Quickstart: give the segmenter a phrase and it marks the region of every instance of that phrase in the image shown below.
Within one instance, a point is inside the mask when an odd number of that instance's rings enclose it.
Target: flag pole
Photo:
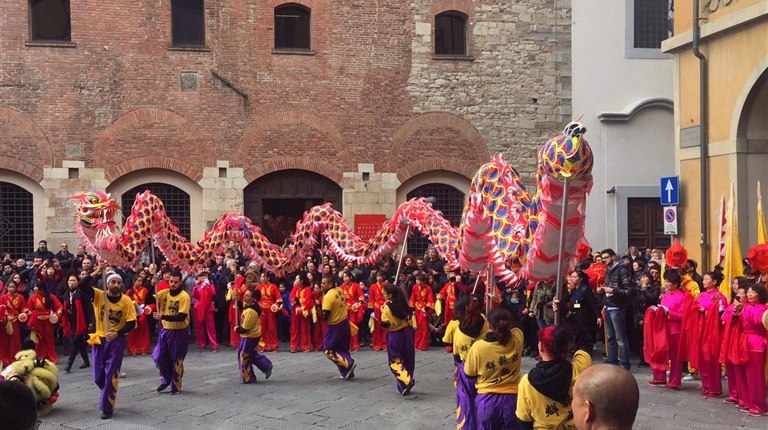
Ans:
[[[403,243],[401,250],[396,274],[394,282],[397,284],[398,278],[401,270],[404,253],[407,246],[407,241],[409,236],[410,226],[410,222],[407,227]],[[399,287],[405,292],[405,286],[404,284]]]
[[[562,207],[560,221],[560,228],[561,226],[559,241],[556,286],[556,294],[555,298],[559,303],[562,297],[562,285],[563,265],[564,261],[563,256],[565,243],[566,223],[568,200],[569,178],[565,176],[563,184],[563,190]],[[559,309],[554,316],[554,322],[555,326],[558,326],[560,322],[560,314]]]

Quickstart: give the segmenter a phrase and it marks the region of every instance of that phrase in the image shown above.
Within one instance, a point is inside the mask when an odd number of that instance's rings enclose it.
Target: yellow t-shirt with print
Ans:
[[[510,394],[518,392],[518,385],[521,377],[520,373],[523,347],[523,334],[521,330],[513,327],[511,340],[506,345],[502,345],[497,342],[490,342],[484,339],[477,340],[469,350],[465,359],[464,372],[471,377],[476,377],[476,387],[479,394],[488,393]]]
[[[489,328],[489,326],[483,314],[484,324],[477,338],[471,337],[461,331],[459,327],[461,323],[457,320],[453,320],[449,322],[442,340],[446,344],[452,344],[454,355],[458,355],[460,360],[464,362],[469,351],[473,344],[479,339],[483,339]]]
[[[381,315],[381,321],[382,323],[386,322],[390,324],[386,330],[393,332],[401,330],[407,327],[411,326],[411,319],[401,319],[395,316],[392,312],[388,303],[383,309]]]
[[[253,309],[249,308],[245,308],[242,313],[241,318],[240,327],[246,331],[240,334],[240,337],[247,338],[257,338],[261,336],[261,331],[260,318],[257,312]]]
[[[113,303],[107,299],[107,309],[109,317],[109,331],[116,332],[120,330],[125,326],[127,322],[136,321],[136,310],[132,300],[124,294],[121,294],[120,300],[116,303]],[[94,289],[94,296],[93,300],[94,314],[98,316],[96,319],[96,334],[100,337],[104,337],[106,332],[104,328],[104,306],[105,294],[102,290]]]
[[[574,354],[572,361],[573,369],[571,383],[569,390],[569,399],[564,403],[558,402],[542,394],[531,385],[526,374],[522,379],[519,386],[516,415],[521,421],[532,422],[535,429],[576,430],[570,402],[573,386],[579,374],[592,364],[592,360],[589,354],[580,350]]]
[[[330,325],[334,325],[344,321],[347,317],[346,300],[346,296],[343,290],[338,287],[334,287],[326,292],[323,297],[322,304],[322,308],[323,312],[329,311],[330,315],[326,322]]]
[[[186,292],[182,290],[175,296],[170,295],[171,289],[166,289],[157,293],[157,302],[158,310],[164,315],[172,316],[181,313],[187,314],[184,321],[170,321],[162,320],[163,328],[171,330],[185,329],[188,327],[190,318],[190,305],[191,301],[189,296]]]

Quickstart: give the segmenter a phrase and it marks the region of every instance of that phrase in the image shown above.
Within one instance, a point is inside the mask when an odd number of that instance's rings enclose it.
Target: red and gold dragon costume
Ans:
[[[193,270],[205,264],[231,240],[240,243],[244,252],[266,270],[278,274],[284,273],[311,254],[321,234],[334,254],[343,261],[370,264],[396,249],[405,241],[407,233],[416,231],[428,237],[440,255],[452,266],[476,270],[491,269],[497,278],[513,282],[521,277],[533,280],[548,280],[556,277],[564,179],[569,178],[564,261],[570,262],[583,235],[585,198],[592,185],[593,154],[583,135],[586,129],[575,121],[566,127],[563,134],[547,142],[538,153],[537,181],[534,193],[527,190],[516,171],[497,154],[474,175],[460,226],[454,227],[423,198],[404,202],[371,240],[365,242],[353,233],[342,216],[327,203],[311,208],[297,224],[295,232],[283,247],[270,243],[258,227],[242,214],[226,214],[195,244],[182,237],[167,216],[162,201],[147,191],[138,195],[122,230],[118,231],[114,218],[119,211],[118,204],[104,192],[84,192],[72,197],[77,205],[75,228],[88,249],[101,258],[116,264],[131,264],[152,240],[173,265]]]

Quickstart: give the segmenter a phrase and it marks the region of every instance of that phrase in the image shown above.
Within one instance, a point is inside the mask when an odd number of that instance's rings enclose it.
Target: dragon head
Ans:
[[[86,227],[113,227],[115,224],[114,218],[121,209],[114,199],[110,199],[110,194],[99,191],[92,191],[88,192],[82,192],[69,198],[76,202],[77,210],[75,215],[80,224]]]
[[[540,177],[549,176],[561,181],[566,178],[575,179],[590,177],[593,164],[593,154],[587,142],[583,136],[587,128],[575,120],[567,125],[562,134],[550,140],[543,146],[538,155],[539,161],[538,173]]]

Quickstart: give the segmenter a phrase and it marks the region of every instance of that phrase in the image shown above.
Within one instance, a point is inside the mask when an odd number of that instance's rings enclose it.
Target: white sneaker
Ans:
[[[689,373],[689,374],[682,378],[682,381],[693,381],[698,380],[700,379],[698,375]]]

